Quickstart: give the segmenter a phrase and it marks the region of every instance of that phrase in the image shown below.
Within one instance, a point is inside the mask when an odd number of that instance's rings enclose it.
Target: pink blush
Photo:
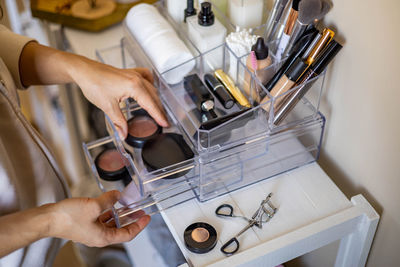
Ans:
[[[115,149],[110,149],[105,151],[99,156],[98,163],[98,167],[105,171],[112,172],[117,171],[123,168],[124,166],[123,160],[121,157],[120,153]]]
[[[128,126],[128,134],[134,137],[143,138],[148,137],[152,135],[157,131],[158,127],[154,120],[149,117],[145,116],[137,116],[130,120]]]

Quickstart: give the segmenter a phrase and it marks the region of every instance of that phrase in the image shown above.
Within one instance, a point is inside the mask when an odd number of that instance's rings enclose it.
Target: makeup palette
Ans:
[[[95,160],[95,165],[99,174],[100,178],[107,181],[117,181],[122,180],[126,186],[132,180],[127,169],[126,168],[122,156],[117,149],[113,148],[107,148],[98,155]]]
[[[200,254],[206,253],[212,250],[215,246],[217,242],[217,233],[214,227],[207,223],[203,222],[197,222],[190,225],[186,228],[184,232],[184,236],[185,246],[192,252]]]
[[[125,138],[126,143],[134,147],[138,148],[142,148],[145,142],[153,138],[162,132],[162,127],[158,125],[152,117],[145,111],[145,110],[141,109],[133,112],[133,117],[128,120],[128,134],[126,140]]]
[[[154,138],[146,142],[143,147],[142,152],[142,158],[144,163],[149,171],[152,171],[164,168],[190,159],[194,157],[194,154],[184,139],[182,135],[174,133],[163,133],[158,135]],[[190,169],[166,177],[163,179],[170,179],[177,178],[186,174]]]

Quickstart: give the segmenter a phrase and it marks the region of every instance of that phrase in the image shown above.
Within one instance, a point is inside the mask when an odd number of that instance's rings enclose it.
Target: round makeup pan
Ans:
[[[214,227],[209,224],[202,222],[197,222],[190,225],[186,228],[184,232],[184,236],[185,246],[191,251],[195,253],[201,254],[206,253],[212,250],[215,246],[217,242],[217,233]]]
[[[126,186],[131,180],[132,180],[127,169],[126,168],[122,156],[117,149],[113,148],[107,148],[98,155],[95,160],[95,165],[98,171],[100,178],[107,181],[115,181],[122,180]]]
[[[162,128],[155,121],[145,110],[141,109],[133,112],[133,117],[128,120],[128,134],[126,140],[125,138],[126,143],[134,147],[138,148],[142,148],[145,142],[153,138],[162,132]]]
[[[144,163],[149,171],[152,171],[164,168],[169,166],[175,164],[185,161],[194,157],[194,154],[183,138],[182,135],[174,133],[164,133],[158,135],[154,138],[146,142],[143,147],[142,152],[142,158]],[[172,179],[177,178],[186,174],[190,169],[166,177],[163,179]]]

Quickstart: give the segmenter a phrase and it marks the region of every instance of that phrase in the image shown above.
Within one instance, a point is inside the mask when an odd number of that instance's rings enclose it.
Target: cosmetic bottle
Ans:
[[[186,22],[187,18],[193,16],[195,16],[197,13],[196,9],[194,7],[194,0],[187,0],[187,7],[184,11],[184,22]]]
[[[301,77],[305,72],[309,66],[299,58],[296,61],[288,70],[278,81],[272,89],[270,93],[272,97],[277,97],[274,102],[274,111],[280,103],[284,98],[281,95],[290,90]],[[263,107],[262,108],[268,112],[270,108],[270,103],[265,104],[270,100],[268,95],[262,99],[260,104],[264,104]]]
[[[275,114],[273,123],[276,125],[279,125],[296,105],[299,101],[307,92],[312,86],[315,80],[310,82],[308,82],[321,74],[341,49],[342,45],[333,40],[329,44],[321,53],[321,54],[296,84],[296,86],[300,86],[297,89],[287,95],[281,102],[277,107]]]
[[[260,26],[262,22],[263,11],[264,7],[264,0],[229,0],[229,17],[233,24],[242,28],[254,28]]]
[[[198,16],[191,16],[186,19],[188,30],[188,34],[190,39],[199,50],[202,54],[223,44],[224,43],[227,32],[226,28],[216,19],[213,12],[211,3],[207,2],[203,2],[201,5],[201,9]],[[207,53],[204,58],[204,72],[208,72],[211,70],[221,67],[223,62],[223,52],[224,52],[222,48],[218,48],[210,53]]]
[[[184,19],[185,9],[186,8],[184,0],[166,0],[166,2],[167,10],[169,14],[177,24],[183,23]]]
[[[255,52],[254,53],[256,58],[256,62],[254,63],[251,54],[247,57],[246,64],[247,68],[253,73],[254,73],[261,83],[264,84],[270,80],[273,74],[271,70],[266,67],[271,65],[272,61],[269,55],[269,50],[262,37],[259,37],[255,45],[253,45],[251,50]],[[259,101],[259,88],[254,88],[252,91],[251,84],[251,76],[249,72],[245,71],[245,75],[244,90],[250,98],[258,103]],[[254,69],[253,63],[257,69]]]

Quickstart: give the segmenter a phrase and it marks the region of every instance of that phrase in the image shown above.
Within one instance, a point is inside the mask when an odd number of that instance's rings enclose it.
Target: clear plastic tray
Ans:
[[[104,192],[114,188],[122,191],[122,199],[114,208],[116,225],[123,226],[136,220],[144,212],[151,214],[194,198],[204,201],[314,161],[318,158],[325,122],[323,115],[318,110],[324,79],[324,73],[306,84],[311,88],[284,120],[278,124],[274,123],[277,114],[273,105],[298,88],[293,88],[281,95],[271,96],[257,78],[246,66],[246,57],[237,57],[224,43],[204,53],[199,52],[176,23],[166,13],[162,0],[155,5],[160,12],[172,25],[179,35],[195,56],[191,61],[183,63],[196,66],[189,74],[196,74],[203,80],[204,74],[219,69],[230,75],[235,84],[251,103],[251,107],[245,110],[239,115],[208,130],[202,129],[199,115],[194,111],[195,106],[184,87],[183,81],[169,85],[164,77],[175,69],[159,73],[126,27],[126,37],[117,45],[108,49],[101,50],[96,53],[100,61],[120,68],[147,67],[153,71],[157,87],[171,126],[163,132],[174,132],[182,135],[194,154],[193,158],[161,169],[150,171],[145,167],[141,155],[141,149],[133,148],[120,139],[113,125],[106,115],[106,120],[109,136],[99,140],[83,145],[87,160],[100,187]],[[123,157],[125,165],[133,181],[126,187],[120,182],[108,182],[101,179],[94,163],[96,157],[104,147],[115,147]],[[141,109],[136,103],[128,103],[122,110],[127,119],[132,118],[132,112]],[[219,115],[233,113],[244,109],[238,105],[228,110],[215,100]],[[269,97],[269,102],[257,106],[257,100],[252,98],[265,94]],[[274,72],[284,63],[275,61],[267,70]],[[261,26],[255,29],[255,33],[262,35],[265,27]],[[164,179],[168,176],[182,174],[178,179]]]
[[[112,124],[110,131],[111,135],[102,139],[83,145],[88,162],[101,190],[105,192],[114,189],[122,191],[122,198],[113,208],[117,225],[122,227],[136,220],[144,212],[152,214],[195,198],[200,201],[205,201],[243,187],[314,161],[318,158],[325,122],[324,117],[320,113],[316,118],[300,123],[293,127],[267,135],[262,136],[252,141],[227,150],[207,153],[203,155],[198,154],[191,160],[148,173],[140,161],[140,149],[131,149],[120,140]],[[118,149],[123,156],[125,165],[132,177],[132,182],[125,187],[120,181],[112,182],[102,180],[94,163],[97,155],[106,147]],[[176,179],[162,179],[167,175],[183,172],[191,170],[183,176]]]

